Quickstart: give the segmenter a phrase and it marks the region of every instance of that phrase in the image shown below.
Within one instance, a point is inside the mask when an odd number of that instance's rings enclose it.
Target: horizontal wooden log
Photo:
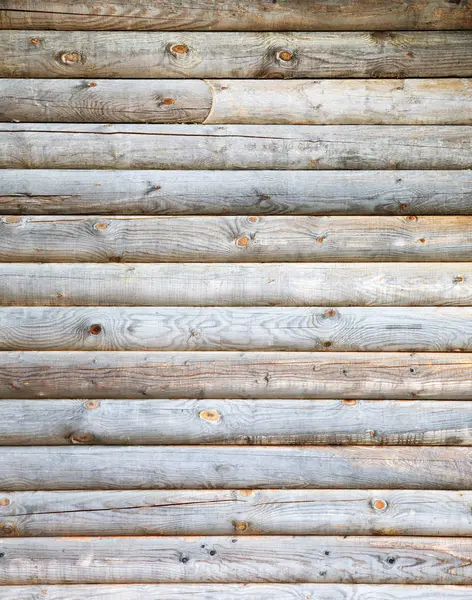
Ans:
[[[324,169],[472,169],[472,126],[391,126],[241,125],[165,125],[19,124],[0,124],[0,168],[173,169],[294,169],[299,170]]]
[[[190,444],[251,445],[303,444],[362,445],[453,445],[472,446],[472,403],[467,401],[345,400],[130,400],[34,400],[0,401],[0,445],[69,445],[73,444],[102,445],[186,445]]]
[[[175,584],[164,584],[86,585],[58,585],[4,586],[0,587],[0,600],[37,600],[42,593],[50,600],[114,600],[179,600],[190,597],[200,600],[240,600],[301,600],[310,597],[317,600],[365,600],[370,597],[379,600],[457,600],[471,600],[472,586],[439,585],[407,585],[395,584],[391,585],[333,584]]]
[[[471,125],[472,79],[446,78],[442,79],[324,80],[262,81],[232,80],[118,80],[100,79],[92,81],[77,79],[51,81],[51,79],[1,79],[0,121],[55,122],[180,123],[233,124],[382,125]]]
[[[268,307],[235,308],[157,307],[29,307],[0,308],[0,350],[189,350],[281,350],[304,351],[453,351],[472,352],[472,309],[465,307],[384,307],[335,307]]]
[[[346,537],[306,536],[240,537],[205,536],[201,537],[29,538],[16,538],[0,540],[2,559],[1,584],[61,583],[169,583],[174,582],[231,583],[235,581],[293,583],[312,582],[355,583],[470,584],[472,577],[472,541],[466,538],[386,537]]]
[[[298,488],[368,489],[378,487],[397,489],[419,489],[470,490],[472,486],[471,451],[467,447],[347,446],[266,446],[258,447],[236,446],[56,446],[10,447],[2,447],[0,458],[0,491],[71,490],[197,489]]]
[[[351,264],[347,263],[195,264],[85,264],[5,264],[1,266],[0,291],[1,305],[40,306],[196,306],[309,306],[472,306],[472,263],[363,263]]]
[[[314,352],[133,352],[9,352],[0,352],[0,399],[54,398],[115,398],[119,399],[206,398],[241,398],[302,399],[319,398],[396,399],[415,398],[436,400],[456,398],[462,400],[472,400],[472,354],[436,353],[413,354],[386,352],[378,353]]]
[[[472,17],[467,3],[445,3],[440,0],[431,0],[426,4],[418,0],[360,0],[339,3],[334,0],[318,1],[314,4],[307,0],[296,0],[286,4],[281,3],[274,7],[263,0],[240,0],[236,3],[225,0],[214,2],[199,1],[190,7],[182,0],[162,0],[158,3],[131,2],[119,1],[92,4],[70,0],[51,1],[13,0],[3,0],[0,16],[0,27],[8,29],[26,29],[101,30],[180,30],[283,30],[292,29],[301,31],[320,30],[332,30],[439,29],[472,29]]]
[[[0,214],[39,214],[162,215],[274,215],[281,214],[304,215],[472,215],[472,171],[198,171],[124,171],[15,169],[0,171]]]
[[[25,537],[129,535],[300,535],[381,535],[472,536],[470,513],[472,493],[467,491],[355,490],[226,490],[142,491],[125,491],[17,492],[2,494],[0,537]]]
[[[412,262],[468,261],[472,259],[472,217],[417,216],[307,217],[280,216],[258,217],[126,217],[21,216],[0,217],[0,262],[131,262],[135,263],[176,262],[333,262],[379,261]]]

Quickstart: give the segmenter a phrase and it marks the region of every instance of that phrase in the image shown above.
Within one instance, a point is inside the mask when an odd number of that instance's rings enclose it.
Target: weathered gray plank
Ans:
[[[199,264],[85,264],[26,264],[2,264],[0,283],[0,304],[5,305],[36,306],[108,306],[112,305],[143,306],[321,306],[472,306],[472,263],[361,263],[355,264],[343,263]]]
[[[44,595],[50,600],[89,600],[93,598],[97,600],[179,600],[190,597],[200,600],[236,600],[304,600],[308,598],[316,600],[394,600],[469,600],[472,594],[472,586],[438,585],[407,585],[395,584],[391,585],[307,584],[174,584],[170,584],[80,585],[60,585],[4,586],[0,587],[0,600],[37,600]]]
[[[357,490],[224,490],[144,491],[125,491],[17,492],[2,494],[0,498],[1,537],[26,537],[128,535],[338,535],[381,535],[472,536],[470,512],[472,493],[467,491]]]
[[[294,488],[339,488],[368,489],[377,487],[405,489],[437,489],[452,490],[472,488],[471,450],[465,447],[351,446],[123,446],[79,446],[72,447],[60,446],[3,447],[0,456],[0,491],[67,490],[201,489]]]
[[[166,125],[20,124],[0,124],[0,168],[39,168],[188,169],[301,169],[467,169],[472,167],[472,126],[393,126],[237,125]]]
[[[183,0],[161,0],[157,3],[121,1],[91,4],[74,0],[36,0],[3,0],[0,16],[0,26],[7,29],[40,28],[74,30],[114,29],[119,30],[137,29],[150,30],[182,29],[235,30],[338,30],[431,29],[472,29],[472,19],[468,3],[454,2],[445,3],[440,0],[430,0],[426,3],[416,0],[351,0],[340,3],[335,0],[324,0],[313,3],[308,0],[295,0],[273,6],[264,0],[212,1],[200,0],[189,5]]]
[[[127,215],[140,214],[183,215],[187,214],[214,215],[262,215],[266,214],[327,215],[343,214],[350,215],[376,214],[395,215],[472,215],[472,171],[198,171],[120,171],[15,169],[0,171],[0,214],[74,214]]]
[[[1,584],[56,583],[83,583],[228,582],[286,582],[387,583],[470,584],[472,577],[472,541],[466,538],[442,538],[336,537],[318,536],[228,537],[203,537],[33,538],[15,538],[0,540],[2,559]]]
[[[167,217],[31,216],[14,216],[0,217],[0,262],[131,262],[144,263],[167,262],[322,262],[391,261],[398,262],[421,261],[435,262],[446,261],[468,261],[472,259],[472,216],[374,216],[348,217],[338,216],[316,217],[301,216],[237,217]]]
[[[378,307],[330,307],[236,307],[232,308],[202,307],[103,307],[2,307],[0,311],[0,350],[231,350],[354,351],[472,351],[472,309],[465,307]]]
[[[377,353],[317,352],[89,352],[52,352],[0,352],[0,398],[7,399],[80,398],[155,399],[170,398],[241,398],[299,399],[320,398],[394,399],[415,398],[436,400],[456,398],[462,400],[472,400],[472,355],[468,353],[433,353],[413,354],[386,352]]]
[[[472,446],[472,403],[467,401],[343,400],[129,400],[35,400],[0,401],[0,445],[63,445],[78,444],[141,445],[231,444],[244,445],[309,444],[364,445],[455,445]]]
[[[116,80],[102,79],[94,80],[72,79],[52,81],[48,79],[1,79],[0,121],[56,122],[179,123],[233,124],[382,125],[472,125],[472,79],[445,78],[441,79],[389,79],[260,81],[215,79],[209,80]]]

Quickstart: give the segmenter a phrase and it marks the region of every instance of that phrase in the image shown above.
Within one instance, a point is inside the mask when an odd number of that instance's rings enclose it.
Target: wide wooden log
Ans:
[[[426,3],[416,0],[351,0],[340,3],[335,0],[293,0],[289,3],[275,3],[264,0],[221,0],[213,1],[199,0],[189,5],[183,0],[161,0],[157,3],[118,0],[92,3],[73,0],[3,0],[0,16],[0,26],[7,29],[42,28],[48,29],[79,30],[174,30],[283,30],[331,30],[440,29],[472,29],[472,18],[468,3],[446,3],[439,0],[430,0]]]
[[[240,125],[167,125],[19,124],[0,124],[0,168],[133,169],[295,169],[299,170],[330,169],[472,169],[472,126],[392,126]]]
[[[148,537],[56,538],[15,538],[0,540],[2,559],[1,584],[30,584],[39,582],[52,584],[73,583],[169,583],[174,582],[231,583],[236,581],[292,583],[313,582],[354,583],[469,584],[472,580],[472,541],[466,538],[386,537],[348,537],[304,536],[240,537],[207,536],[203,537]]]
[[[428,217],[424,216],[380,217],[369,216],[355,217],[288,217],[280,216],[258,217],[127,217],[21,216],[0,217],[0,262],[131,262],[135,263],[176,262],[338,262],[375,261],[411,262],[470,261],[472,257],[472,217]]]
[[[472,403],[467,401],[345,400],[132,400],[33,400],[0,401],[0,445],[161,445],[215,444],[224,445],[330,444],[335,445],[453,445],[472,446]]]
[[[300,488],[367,489],[382,487],[396,489],[440,489],[449,490],[472,489],[471,451],[467,447],[347,446],[263,446],[257,447],[237,446],[73,446],[3,447],[0,456],[0,491],[72,490],[197,489]]]
[[[370,597],[380,600],[445,600],[470,600],[472,587],[463,585],[407,585],[395,584],[391,585],[333,584],[172,584],[164,584],[86,585],[60,585],[0,586],[0,600],[38,600],[40,594],[46,595],[49,600],[89,600],[93,598],[97,600],[179,600],[190,597],[200,600],[273,600],[304,600],[308,596],[317,600],[365,600]]]
[[[212,171],[124,171],[15,169],[0,171],[0,214],[57,215],[87,214],[112,215],[270,215],[284,214],[299,215],[472,215],[472,171]]]
[[[12,492],[1,495],[0,515],[2,522],[0,529],[0,537],[25,537],[129,535],[227,535],[231,536],[264,535],[374,535],[472,536],[470,513],[472,493],[467,491],[440,491],[382,490],[206,490],[162,491],[158,490],[41,492]]]
[[[89,264],[85,263],[69,264],[6,264],[1,266],[0,291],[0,303],[5,306],[13,305],[28,306],[212,306],[332,306],[472,306],[472,263],[362,263],[352,264],[348,263],[186,264]]]
[[[472,309],[467,307],[366,307],[267,307],[236,307],[232,308],[204,307],[11,307],[0,309],[0,350],[176,350],[233,350],[352,351],[433,351],[440,352],[453,351],[472,352]]]
[[[92,81],[77,79],[58,80],[53,82],[49,79],[1,79],[0,121],[55,122],[180,123],[232,124],[383,125],[472,125],[472,79],[442,79],[324,80],[260,81],[234,80],[118,80],[100,79]]]
[[[283,399],[288,398],[303,399],[318,398],[395,399],[415,398],[435,400],[457,398],[463,400],[472,400],[472,354],[448,353],[433,353],[413,354],[384,352],[380,353],[314,352],[106,352],[4,352],[0,353],[0,399],[54,398],[136,399],[189,398],[211,399],[226,398],[244,399],[255,398]]]

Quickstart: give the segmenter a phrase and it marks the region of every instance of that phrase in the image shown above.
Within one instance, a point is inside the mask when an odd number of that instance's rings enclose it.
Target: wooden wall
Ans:
[[[472,587],[472,2],[468,0],[113,0],[3,0],[0,4],[0,382],[0,600],[471,600]]]

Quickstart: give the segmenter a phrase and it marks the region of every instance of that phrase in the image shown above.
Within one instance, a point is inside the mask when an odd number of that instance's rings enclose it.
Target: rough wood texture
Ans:
[[[0,168],[188,169],[301,169],[468,169],[472,168],[472,126],[343,126],[219,125],[169,125],[17,124],[0,124]]]
[[[253,445],[301,444],[366,445],[455,445],[472,446],[472,403],[467,401],[345,400],[148,400],[35,400],[0,401],[0,445],[52,445],[91,444],[120,445],[186,445],[190,444]]]
[[[385,307],[331,307],[250,307],[219,308],[177,307],[83,307],[14,307],[0,309],[0,350],[202,350],[232,350],[353,351],[453,351],[472,352],[472,309],[464,307],[407,307],[401,308]]]
[[[190,597],[200,600],[240,600],[304,600],[308,597],[317,600],[442,600],[470,600],[472,593],[472,587],[463,585],[459,586],[403,585],[399,584],[395,585],[303,584],[178,584],[174,584],[82,585],[60,585],[4,586],[0,587],[0,600],[37,600],[45,596],[50,600],[127,600],[179,600]]]
[[[210,171],[124,171],[15,169],[0,171],[0,214],[39,214],[162,215],[262,215],[266,214],[319,215],[370,215],[374,214],[397,215],[472,215],[472,171]]]
[[[100,79],[92,81],[80,79],[57,80],[53,82],[49,79],[1,79],[0,120],[18,122],[90,122],[243,124],[386,125],[472,125],[472,79],[447,79],[339,80],[249,81],[245,80],[145,80],[141,81]]]
[[[36,446],[32,447],[3,447],[0,456],[0,491],[69,490],[199,489],[296,488],[339,488],[368,489],[377,487],[405,489],[472,489],[471,453],[469,448],[462,447],[342,446],[264,446],[260,447],[228,446],[81,446],[72,447]]]
[[[131,491],[16,492],[2,494],[0,537],[33,537],[101,535],[337,535],[381,535],[472,536],[470,513],[471,492],[463,491],[359,490],[229,490]]]
[[[472,577],[472,541],[466,538],[386,537],[324,537],[318,536],[228,537],[199,537],[52,538],[8,539],[0,540],[2,559],[1,584],[35,584],[40,576],[42,583],[81,583],[230,582],[295,582],[379,583],[470,584]]]
[[[89,3],[72,0],[3,0],[0,16],[0,26],[7,29],[42,28],[50,29],[111,30],[173,30],[253,30],[320,30],[449,29],[472,29],[471,9],[468,2],[447,2],[440,0],[429,0],[426,4],[420,0],[352,0],[340,2],[336,0],[311,1],[307,0],[293,0],[289,3],[274,3],[267,0],[239,0],[235,3],[228,0],[199,0],[190,6],[183,0],[161,0],[155,3],[120,0]]]
[[[421,261],[435,262],[446,261],[469,261],[472,257],[472,217],[409,216],[365,217],[288,217],[280,216],[258,217],[110,217],[30,216],[24,217],[14,216],[0,217],[0,262],[133,262],[141,263],[170,262],[324,262],[389,261],[398,262]]]
[[[1,264],[2,276],[0,280],[0,301],[1,305],[40,306],[201,306],[374,306],[472,306],[472,263],[395,263],[328,263],[219,264]]]
[[[463,400],[472,400],[472,354],[434,353],[413,354],[385,352],[380,353],[254,352],[208,352],[0,352],[0,399],[53,398],[115,398],[120,399],[203,398],[266,398],[279,399],[340,398],[392,399],[417,398],[435,400],[457,398]]]

